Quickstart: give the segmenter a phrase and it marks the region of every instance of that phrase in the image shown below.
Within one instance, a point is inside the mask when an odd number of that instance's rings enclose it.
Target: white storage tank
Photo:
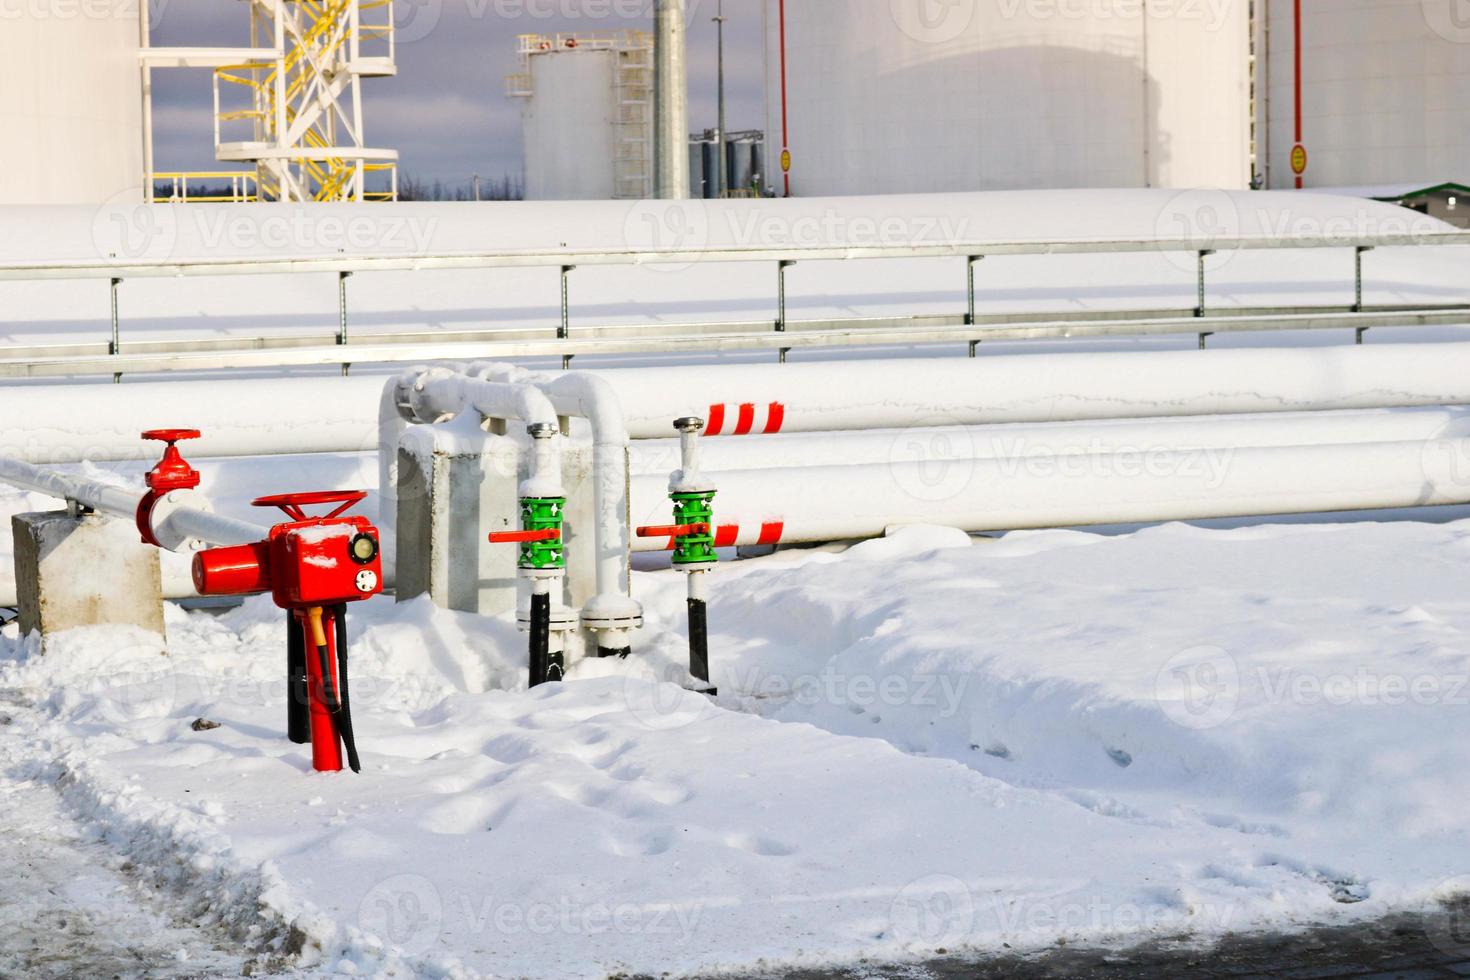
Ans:
[[[938,4],[925,0],[767,0],[769,183],[785,191],[780,165],[783,131],[791,155],[790,192],[799,196],[1060,187],[1247,187],[1251,179],[1250,0],[1147,4],[1134,0],[1083,4],[1046,0],[991,0]]]
[[[1400,3],[1362,0],[1307,0],[1301,3],[1301,130],[1306,166],[1302,179],[1305,187],[1351,187],[1403,184],[1431,185],[1449,181],[1470,181],[1470,18],[1463,13],[1463,0],[1418,0]],[[1264,50],[1267,76],[1261,85],[1270,96],[1261,103],[1262,163],[1268,186],[1281,189],[1296,186],[1291,154],[1297,142],[1295,21],[1297,4],[1292,0],[1270,0],[1268,18],[1259,27],[1258,50]]]
[[[508,78],[508,95],[522,99],[523,160],[526,200],[584,200],[649,197],[652,183],[652,54],[650,35],[638,31],[614,35],[525,35],[518,39],[523,71]]]
[[[0,170],[0,204],[73,204],[142,201],[144,156],[142,75],[138,56],[141,34],[140,13],[147,5],[136,0],[91,0],[74,4],[17,4],[11,16],[0,17],[0,127],[7,152]]]

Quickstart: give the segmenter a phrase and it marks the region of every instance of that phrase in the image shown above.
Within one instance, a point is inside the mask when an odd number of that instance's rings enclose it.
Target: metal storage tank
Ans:
[[[1470,20],[1462,13],[1460,0],[1426,0],[1410,3],[1368,3],[1361,0],[1313,0],[1301,3],[1301,132],[1306,164],[1303,183],[1308,187],[1351,187],[1392,183],[1428,185],[1454,180],[1470,182]],[[1269,0],[1267,18],[1258,18],[1257,50],[1264,52],[1263,98],[1259,105],[1260,159],[1268,187],[1283,188],[1296,186],[1291,153],[1297,143],[1295,25],[1298,4],[1291,0]]]
[[[140,10],[147,7],[133,0],[96,0],[80,5],[22,4],[0,22],[0,127],[8,150],[0,175],[0,204],[129,203],[142,200],[144,159],[142,74],[139,59],[141,33]]]
[[[652,189],[652,39],[643,32],[627,32],[617,35],[564,34],[555,36],[523,35],[519,40],[523,71],[508,78],[508,95],[523,98],[522,118],[525,195],[528,200],[581,200],[649,197]]]
[[[1002,3],[992,0],[939,4],[926,0],[806,0],[800,4],[768,0],[765,9],[769,59],[767,128],[775,153],[790,149],[789,192],[802,195],[855,194],[1053,187],[1248,186],[1251,176],[1250,125],[1250,0],[1162,4],[1141,4]],[[769,176],[779,192],[788,189],[778,169]]]

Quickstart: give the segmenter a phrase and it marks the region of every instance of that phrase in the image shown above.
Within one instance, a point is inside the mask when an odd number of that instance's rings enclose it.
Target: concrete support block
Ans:
[[[130,626],[158,635],[161,643],[165,633],[159,550],[140,541],[136,529],[127,522],[90,514],[75,516],[66,511],[19,514],[11,518],[20,633],[40,632],[44,646],[48,636],[73,628],[103,625]]]

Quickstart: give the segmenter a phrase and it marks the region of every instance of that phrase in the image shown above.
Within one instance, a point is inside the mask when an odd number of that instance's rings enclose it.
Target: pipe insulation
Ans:
[[[37,464],[70,464],[84,461],[157,460],[158,446],[139,437],[144,430],[185,426],[201,430],[201,438],[187,444],[187,456],[192,459],[262,455],[368,451],[377,449],[377,409],[384,378],[376,377],[155,382],[117,385],[61,385],[0,387],[0,456]]]
[[[706,418],[708,436],[904,427],[1139,418],[1470,404],[1470,343],[1148,352],[1032,354],[975,358],[885,360],[729,366],[679,369],[643,368],[602,372],[620,396],[632,438],[669,437],[671,420],[687,414]]]
[[[134,522],[143,492],[48,470],[14,459],[0,457],[0,482],[78,504],[100,513],[129,522]],[[245,544],[261,540],[269,533],[269,528],[214,513],[207,509],[207,502],[196,491],[175,491],[159,501],[155,509],[154,533],[162,541],[196,540],[206,544],[220,546]]]
[[[700,439],[701,469],[720,471],[863,465],[968,459],[1019,459],[1042,456],[1231,449],[1423,440],[1470,436],[1470,408],[1436,408],[1388,409],[1144,420],[1108,420],[1086,423],[1055,423],[928,427],[825,433],[792,433],[757,439]],[[631,470],[636,475],[671,474],[682,465],[679,439],[648,439],[631,443]]]
[[[620,403],[629,436],[635,440],[671,437],[674,418],[697,415],[709,423],[707,436],[960,425],[1470,404],[1470,342],[1192,351],[1006,355],[971,359],[916,359],[598,370]],[[191,458],[374,450],[378,443],[385,377],[367,377],[0,387],[0,454],[39,464],[154,458],[156,451],[138,437],[143,429],[186,425],[203,430],[203,438],[188,447]]]
[[[715,509],[719,546],[819,542],[880,536],[893,526],[920,524],[951,526],[972,532],[1419,507],[1470,503],[1470,438],[1452,438],[1354,444],[1039,456],[1025,459],[973,459],[735,471],[706,474],[719,489]],[[635,524],[667,523],[667,479],[648,474],[634,478],[632,492]],[[665,550],[671,543],[661,539],[636,539],[639,551]]]

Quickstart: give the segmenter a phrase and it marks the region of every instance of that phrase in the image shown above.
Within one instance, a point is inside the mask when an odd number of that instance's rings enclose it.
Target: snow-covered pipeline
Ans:
[[[1212,415],[1470,404],[1470,342],[1298,348],[1216,349],[1206,351],[1055,353],[946,358],[598,370],[597,374],[617,398],[630,439],[669,438],[672,420],[685,415],[706,418],[714,435],[839,431],[903,427]],[[137,437],[143,429],[186,425],[203,430],[203,438],[189,446],[191,457],[370,451],[379,444],[378,419],[383,377],[0,387],[0,454],[35,463],[148,459],[152,452]]]
[[[710,472],[703,475],[719,489],[713,505],[721,546],[806,543],[875,537],[904,524],[936,524],[973,532],[1405,508],[1470,503],[1470,437],[1425,440],[1256,447],[1217,446],[1178,451],[1160,449],[1093,454],[1066,453]],[[667,477],[649,473],[633,479],[634,523],[668,524]],[[669,548],[670,540],[641,538],[634,550],[653,551]]]
[[[176,490],[160,498],[152,510],[152,529],[156,540],[169,550],[178,550],[195,541],[211,545],[239,545],[261,540],[268,534],[268,528],[213,513],[204,497],[196,490]],[[142,492],[56,472],[13,459],[0,457],[0,482],[13,486],[46,494],[75,503],[120,520],[133,522],[143,496]]]

